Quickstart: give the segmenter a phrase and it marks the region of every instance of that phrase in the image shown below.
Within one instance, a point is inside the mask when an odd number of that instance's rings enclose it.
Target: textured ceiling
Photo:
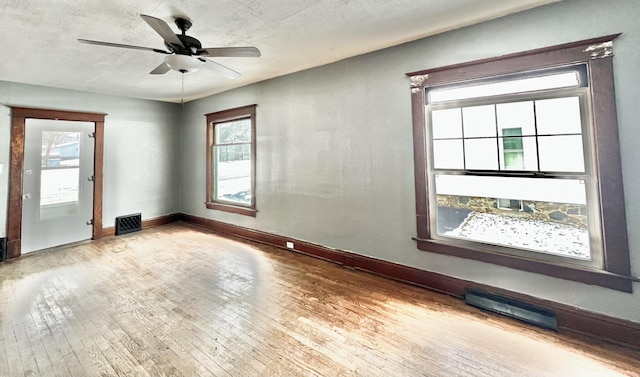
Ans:
[[[133,2],[126,0],[0,0],[0,41],[3,53],[0,59],[0,80],[180,103],[182,92],[181,73],[171,71],[164,75],[148,75],[150,71],[163,61],[164,55],[151,52],[81,44],[79,38],[164,49],[162,38],[138,15],[147,14],[164,20],[179,34],[173,20],[175,16],[187,16],[194,24],[186,34],[201,40],[203,47],[256,46],[263,52],[261,58],[214,58],[217,62],[242,73],[240,78],[228,79],[215,72],[203,69],[184,76],[184,100],[188,101],[267,79],[317,66],[538,6],[559,0],[140,0]]]

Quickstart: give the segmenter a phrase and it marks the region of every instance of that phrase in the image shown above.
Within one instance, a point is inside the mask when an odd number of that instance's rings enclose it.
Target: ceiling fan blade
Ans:
[[[222,47],[218,48],[201,48],[196,52],[204,56],[215,57],[261,57],[261,52],[255,47]]]
[[[141,50],[157,52],[157,53],[170,54],[170,52],[164,50],[146,47],[114,43],[98,41],[82,39],[78,39],[79,42],[83,43],[103,46],[123,48]]]
[[[168,72],[171,68],[164,62],[163,62],[153,70],[149,73],[152,74],[156,75],[160,74],[164,74]]]
[[[220,64],[210,60],[202,58],[197,58],[201,61],[205,63],[204,66],[210,69],[223,75],[228,78],[233,79],[239,77],[240,73],[233,70]]]
[[[140,14],[141,18],[149,24],[164,40],[167,44],[172,45],[177,45],[183,48],[185,47],[180,39],[176,36],[172,30],[166,22],[160,19],[148,15]]]

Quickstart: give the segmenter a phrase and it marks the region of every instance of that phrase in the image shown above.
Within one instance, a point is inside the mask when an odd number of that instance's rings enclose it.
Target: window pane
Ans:
[[[498,170],[498,157],[497,138],[488,138],[484,139],[465,139],[464,145],[465,151],[465,169],[486,170]]]
[[[429,94],[431,103],[443,101],[466,99],[527,92],[538,90],[579,86],[579,73],[575,71],[556,74],[506,81],[455,88],[447,88],[432,90]]]
[[[524,102],[520,102],[500,104],[496,105],[498,128],[499,135],[503,136],[503,129],[517,128],[521,129],[521,135],[535,135],[535,123],[533,101],[528,101]]]
[[[538,171],[538,161],[536,140],[535,136],[527,136],[523,137],[509,136],[517,132],[515,129],[504,129],[502,134],[510,135],[502,138],[499,145],[500,151],[500,166],[501,170],[515,170]]]
[[[506,128],[502,130],[503,135],[502,142],[503,158],[504,162],[503,165],[505,170],[521,170],[525,169],[524,152],[522,136],[522,128]]]
[[[515,199],[521,200],[526,199],[547,202],[586,204],[586,196],[583,181],[578,179],[533,178],[515,177],[502,177],[436,174],[437,192],[441,194],[465,196],[472,196]]]
[[[535,102],[538,134],[581,134],[581,120],[579,97],[570,97],[568,98],[559,98],[555,99],[539,100]]]
[[[457,176],[439,175],[435,178],[437,202],[437,233],[442,236],[500,246],[512,247],[540,253],[553,254],[577,259],[590,260],[590,251],[585,184],[579,180],[499,177]]]
[[[504,159],[504,170],[525,170],[524,152],[505,152],[503,157]]]
[[[510,151],[515,150],[519,151],[523,149],[522,136],[522,128],[511,128],[502,130],[503,139],[503,148]]]
[[[540,171],[559,172],[584,172],[585,169],[584,160],[582,138],[580,135],[573,135],[569,136],[542,136],[538,138],[538,143],[540,167]]]
[[[494,105],[488,105],[486,106],[479,106],[462,108],[463,114],[464,136],[467,137],[495,137],[497,134],[496,126],[495,107]]]
[[[497,201],[497,208],[501,209],[518,210],[523,210],[523,200],[498,198]]]
[[[463,144],[462,140],[433,140],[434,167],[436,169],[464,169],[464,163]]]
[[[215,146],[214,151],[215,187],[215,199],[235,202],[250,205],[252,193],[251,190],[251,157],[250,144],[243,144],[241,145]]]
[[[246,142],[251,142],[251,119],[243,119],[215,124],[215,130],[216,134],[215,141],[216,144],[224,144]]]
[[[431,116],[432,120],[431,124],[433,136],[434,139],[453,138],[462,138],[462,121],[460,108],[454,108],[452,109],[431,111]]]

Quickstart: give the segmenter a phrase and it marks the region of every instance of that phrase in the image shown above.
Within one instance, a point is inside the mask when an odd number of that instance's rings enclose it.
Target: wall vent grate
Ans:
[[[120,235],[129,233],[141,230],[142,228],[141,213],[127,215],[116,217],[115,235]]]
[[[557,322],[555,313],[544,308],[538,307],[522,302],[495,295],[477,291],[470,290],[465,293],[465,302],[469,305],[473,306],[503,315],[520,320],[527,323],[553,330],[557,330]]]

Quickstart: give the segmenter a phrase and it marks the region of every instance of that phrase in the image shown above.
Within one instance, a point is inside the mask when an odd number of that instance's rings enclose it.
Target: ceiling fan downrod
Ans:
[[[179,17],[175,19],[176,26],[181,30],[183,37],[188,29],[189,30],[192,25],[191,21],[185,18],[183,18]]]

